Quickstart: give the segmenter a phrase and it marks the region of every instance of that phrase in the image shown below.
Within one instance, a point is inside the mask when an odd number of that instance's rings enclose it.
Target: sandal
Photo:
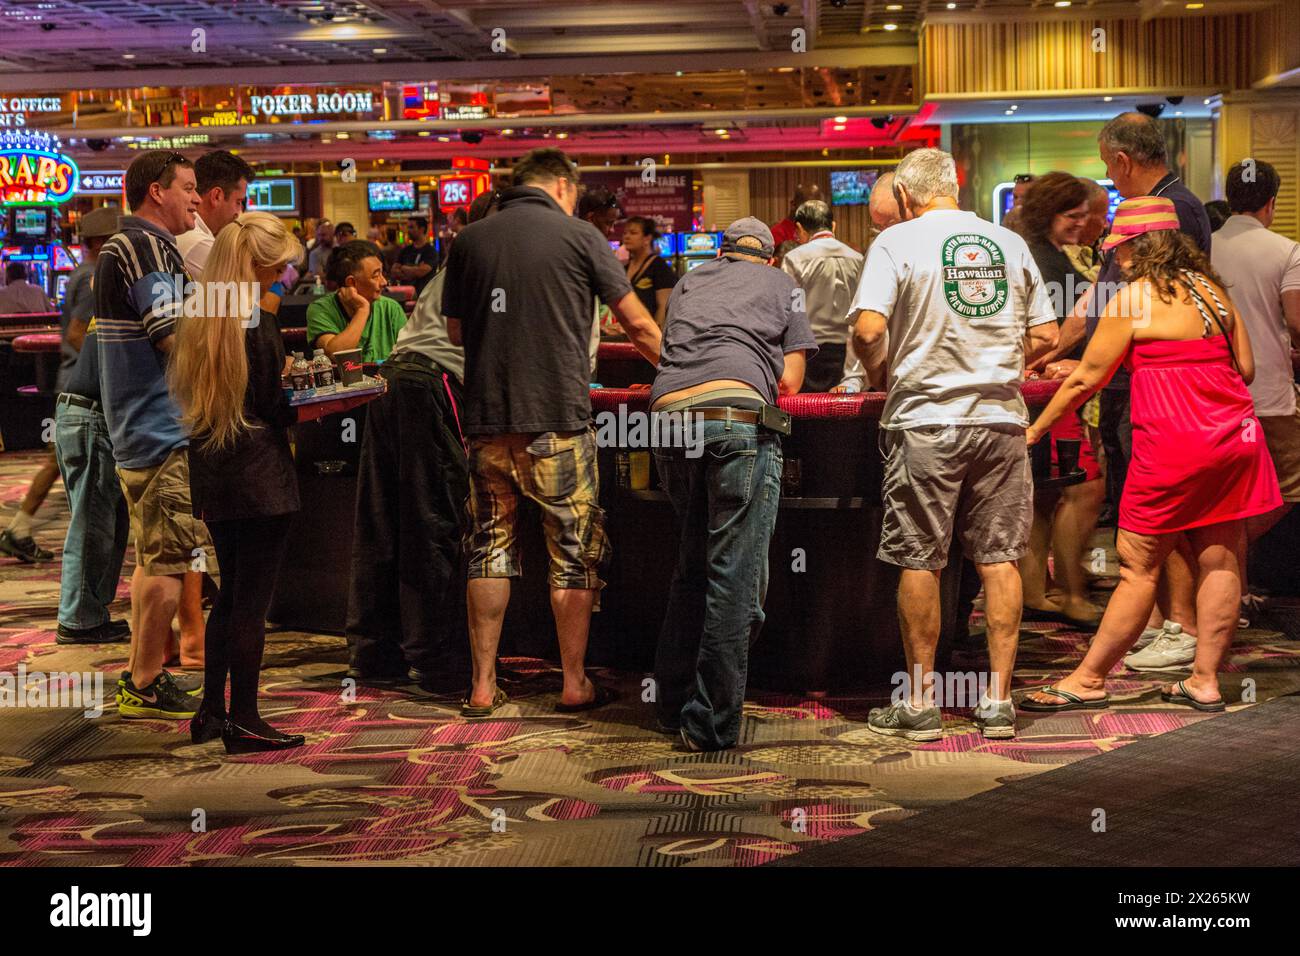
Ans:
[[[571,705],[558,702],[554,710],[559,713],[576,713],[588,711],[602,707],[618,699],[618,695],[613,691],[604,687],[593,681],[594,695],[590,701]]]
[[[1221,698],[1212,702],[1201,702],[1188,693],[1184,680],[1171,685],[1177,693],[1168,693],[1162,687],[1161,694],[1161,699],[1166,702],[1191,707],[1201,712],[1220,713],[1226,711],[1226,704]]]
[[[1062,698],[1062,704],[1052,704],[1035,701],[1027,697],[1023,698],[1018,705],[1020,709],[1036,712],[1059,712],[1092,709],[1103,709],[1109,706],[1110,700],[1108,695],[1098,699],[1087,700],[1052,686],[1048,686],[1033,692],[1048,694]]]
[[[495,711],[508,702],[508,697],[504,690],[498,687],[491,704],[486,706],[478,705],[470,705],[469,700],[470,695],[468,692],[461,705],[461,715],[465,717],[476,718],[488,717],[493,715]]]

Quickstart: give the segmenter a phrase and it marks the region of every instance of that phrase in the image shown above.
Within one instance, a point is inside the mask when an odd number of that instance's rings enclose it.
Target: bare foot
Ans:
[[[1106,697],[1104,681],[1094,683],[1081,678],[1075,674],[1071,674],[1061,680],[1054,682],[1053,686],[1070,693],[1083,700],[1099,700]],[[1051,705],[1065,702],[1065,698],[1044,689],[1028,695],[1027,699],[1033,700],[1038,703]]]
[[[561,703],[566,706],[575,706],[589,703],[595,699],[597,693],[595,685],[584,675],[583,684],[576,693],[571,691],[566,687],[561,695]]]

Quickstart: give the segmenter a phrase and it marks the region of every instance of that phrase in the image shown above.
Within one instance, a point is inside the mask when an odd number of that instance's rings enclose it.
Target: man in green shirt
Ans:
[[[382,295],[387,284],[379,251],[371,242],[355,240],[337,247],[331,255],[326,268],[327,276],[337,287],[337,291],[313,301],[307,310],[307,338],[313,348],[321,348],[332,358],[337,352],[360,348],[365,362],[382,362],[387,359],[406,320],[404,309],[396,300]]]

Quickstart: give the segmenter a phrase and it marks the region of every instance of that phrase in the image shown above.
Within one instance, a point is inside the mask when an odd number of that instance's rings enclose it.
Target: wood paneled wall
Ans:
[[[821,167],[787,168],[750,170],[750,213],[770,225],[788,216],[790,200],[798,186],[815,183],[819,186],[825,201],[830,202],[830,169]],[[834,207],[837,237],[859,251],[866,250],[871,235],[871,226],[867,205]],[[882,169],[892,168],[892,164],[882,165]]]
[[[979,23],[935,23],[925,26],[921,38],[923,91],[925,95],[977,94],[1145,90],[1172,92],[1184,88],[1247,89],[1258,72],[1257,36],[1268,21],[1246,14],[1189,18],[1158,18],[1143,23],[1136,19],[1104,19],[1077,21],[998,21]],[[1094,29],[1104,31],[1105,52],[1094,52]]]
[[[1274,166],[1282,179],[1272,230],[1300,242],[1300,96],[1291,95],[1272,99],[1250,98],[1243,101],[1226,101],[1222,110],[1220,135],[1218,139],[1221,181],[1231,166],[1247,158],[1265,161]]]

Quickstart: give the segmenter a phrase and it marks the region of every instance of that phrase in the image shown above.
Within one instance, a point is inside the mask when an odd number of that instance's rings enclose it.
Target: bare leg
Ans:
[[[1187,534],[1197,560],[1199,583],[1196,598],[1198,619],[1201,625],[1191,677],[1182,682],[1193,697],[1204,702],[1219,700],[1218,673],[1237,629],[1241,594],[1241,571],[1245,563],[1245,521],[1231,521],[1190,530]]]
[[[469,703],[474,706],[488,706],[492,704],[496,691],[496,660],[504,617],[510,596],[511,578],[474,578],[467,583],[467,600],[473,675]]]
[[[589,702],[595,698],[596,690],[585,674],[585,661],[592,610],[597,591],[593,589],[569,589],[552,587],[550,592],[552,608],[556,623],[563,674],[563,686],[561,702],[566,705],[575,705]]]
[[[180,628],[179,656],[182,664],[187,667],[202,667],[204,663],[204,619],[202,610],[203,572],[191,571],[184,575],[183,589],[178,611],[178,620]]]
[[[134,672],[140,635],[142,634],[141,625],[141,604],[138,596],[143,594],[146,577],[142,567],[137,563],[132,575],[130,588],[131,598],[131,614],[130,618],[131,632],[127,665],[127,669]]]
[[[1089,599],[1083,565],[1084,556],[1095,528],[1105,490],[1103,480],[1097,479],[1063,489],[1061,506],[1057,511],[1052,530],[1052,542],[1055,560],[1055,577],[1063,589],[1061,608],[1067,615],[1082,620],[1097,621],[1100,617],[1100,611]]]
[[[1071,674],[1054,685],[1085,699],[1099,699],[1104,696],[1105,677],[1119,660],[1135,643],[1145,624],[1155,600],[1158,573],[1174,544],[1174,535],[1138,535],[1121,529],[1117,536],[1117,548],[1121,564],[1120,581],[1112,596],[1085,658]],[[1037,692],[1030,696],[1041,703],[1058,703],[1061,699],[1044,692]]]
[[[52,453],[42,464],[32,479],[20,504],[20,510],[29,516],[34,515],[47,496],[54,483],[59,477],[57,461]]]
[[[133,635],[132,682],[138,690],[147,687],[162,672],[168,642],[171,635],[171,623],[180,601],[182,586],[182,575],[148,575],[138,568],[133,579],[133,618],[139,626],[138,631]]]
[[[1032,524],[1028,552],[1019,560],[1019,573],[1024,606],[1040,610],[1057,610],[1056,606],[1046,597],[1047,561],[1052,535],[1053,515],[1056,509],[1058,496],[1052,494],[1034,495]]]
[[[898,593],[898,610],[911,693],[909,703],[912,708],[922,708],[934,699],[928,675],[933,672],[940,627],[940,607],[939,570],[902,569]],[[914,680],[919,672],[920,680]]]
[[[1247,545],[1252,544],[1261,538],[1289,513],[1294,506],[1294,502],[1284,502],[1281,507],[1265,514],[1256,516],[1246,519],[1246,524]],[[1244,562],[1241,569],[1241,588],[1243,596],[1249,593],[1247,566]]]
[[[1175,534],[1177,543],[1170,552],[1163,569],[1159,605],[1164,617],[1180,624],[1184,632],[1193,635],[1197,635],[1196,606],[1196,578],[1194,569],[1196,564],[1184,533]]]
[[[1010,696],[1011,683],[1017,649],[1022,606],[1021,579],[1015,564],[1010,561],[990,564],[976,564],[984,586],[986,599],[987,637],[990,660],[990,681],[988,694],[991,700],[1003,700]]]

